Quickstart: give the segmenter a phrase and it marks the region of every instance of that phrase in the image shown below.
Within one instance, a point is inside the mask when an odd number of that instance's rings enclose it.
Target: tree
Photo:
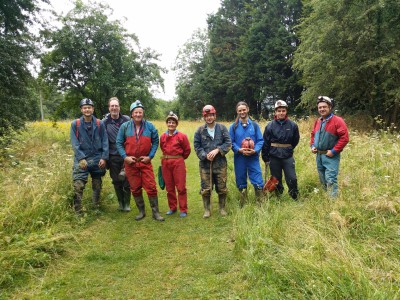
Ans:
[[[41,75],[46,81],[57,85],[60,90],[66,93],[64,107],[77,109],[79,99],[84,97],[91,98],[95,103],[97,113],[104,114],[107,110],[108,99],[112,96],[118,96],[124,109],[128,110],[129,105],[135,98],[143,101],[147,111],[151,114],[151,108],[155,104],[149,89],[154,85],[163,87],[163,80],[160,74],[162,70],[157,64],[158,54],[149,49],[141,50],[137,37],[133,34],[128,34],[119,21],[110,21],[110,9],[107,5],[90,2],[87,6],[80,1],[76,1],[76,7],[65,16],[58,16],[58,20],[62,23],[62,28],[43,32],[45,44],[50,51],[43,56]]]
[[[309,107],[314,107],[316,97],[321,94],[325,94],[335,98],[337,107],[348,113],[363,111],[373,117],[381,114],[387,126],[393,123],[399,124],[400,82],[400,35],[400,2],[392,0],[335,1],[321,0],[307,2],[306,9],[307,13],[300,27],[301,43],[295,55],[295,66],[302,72],[305,89],[302,96],[302,105]]]
[[[300,0],[286,1],[270,0],[268,1],[258,1],[256,8],[252,11],[253,21],[251,26],[242,39],[243,46],[240,55],[240,61],[242,69],[243,79],[242,85],[248,89],[247,98],[250,106],[256,108],[253,112],[258,116],[267,103],[270,108],[278,99],[289,100],[289,105],[293,103],[300,98],[302,88],[298,83],[298,74],[292,69],[292,61],[294,52],[299,43],[298,38],[295,33],[295,28],[298,24],[300,19],[302,5]]]
[[[236,115],[235,107],[238,101],[244,100],[249,104],[251,114],[258,118],[262,111],[262,105],[265,100],[273,101],[278,98],[298,100],[302,87],[297,83],[298,76],[292,67],[293,54],[298,44],[298,40],[294,29],[299,22],[301,7],[301,0],[267,0],[252,1],[248,0],[223,0],[217,14],[209,15],[207,37],[202,39],[208,41],[202,45],[208,49],[201,48],[201,40],[197,43],[189,42],[190,47],[186,47],[182,53],[189,67],[183,70],[190,70],[182,80],[178,80],[178,99],[185,106],[199,109],[199,105],[213,104],[222,118],[231,119]],[[196,51],[202,54],[196,56]]]
[[[35,118],[38,111],[34,89],[34,80],[28,68],[30,62],[36,52],[35,43],[35,36],[29,33],[29,26],[33,24],[35,16],[39,10],[38,6],[38,2],[48,2],[45,0],[16,0],[12,1],[1,1],[0,6],[0,101],[2,104],[0,107],[0,143],[7,142],[6,136],[15,129],[21,128],[27,119]]]
[[[178,98],[179,105],[176,113],[182,117],[189,118],[196,118],[199,116],[199,112],[208,100],[207,91],[202,83],[204,76],[204,70],[209,47],[207,31],[199,29],[193,33],[191,38],[179,50],[176,60],[174,70],[177,74],[177,82],[176,91]]]

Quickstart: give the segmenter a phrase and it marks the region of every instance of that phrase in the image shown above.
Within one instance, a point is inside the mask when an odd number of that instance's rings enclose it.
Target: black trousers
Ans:
[[[270,159],[270,167],[271,175],[275,177],[279,180],[279,184],[277,185],[277,189],[280,194],[283,194],[284,188],[282,182],[282,171],[283,171],[288,188],[289,194],[293,199],[297,199],[298,192],[297,179],[295,168],[295,161],[293,157],[288,158],[284,159],[272,157]]]
[[[109,166],[110,176],[112,180],[113,185],[117,188],[124,188],[124,190],[129,190],[129,183],[126,178],[123,182],[118,179],[118,176],[121,170],[124,166],[124,162],[123,158],[119,155],[110,155],[109,158],[108,164]]]

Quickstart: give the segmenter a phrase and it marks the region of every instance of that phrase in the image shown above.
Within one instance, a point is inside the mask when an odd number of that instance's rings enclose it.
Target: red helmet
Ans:
[[[246,137],[246,138],[242,140],[241,144],[241,148],[254,149],[255,144],[253,140],[249,137]]]
[[[215,108],[211,105],[205,105],[202,110],[202,114],[204,118],[207,114],[216,114],[216,112]]]

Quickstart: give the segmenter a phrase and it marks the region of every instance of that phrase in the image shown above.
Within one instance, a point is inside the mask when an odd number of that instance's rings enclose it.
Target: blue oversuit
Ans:
[[[251,183],[256,190],[262,190],[264,183],[262,176],[262,173],[260,165],[259,157],[263,144],[263,137],[259,126],[255,121],[248,119],[248,120],[244,127],[241,121],[232,123],[229,130],[232,143],[232,149],[234,153],[234,166],[236,181],[236,185],[240,191],[247,188],[247,175],[249,178]],[[246,156],[239,152],[243,139],[247,138],[250,137],[254,142],[254,149],[256,153],[250,156]]]

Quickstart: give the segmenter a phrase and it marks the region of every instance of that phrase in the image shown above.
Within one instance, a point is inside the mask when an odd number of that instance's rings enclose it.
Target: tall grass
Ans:
[[[35,276],[43,271],[43,267],[65,250],[65,243],[73,238],[72,232],[74,224],[73,216],[70,212],[69,205],[72,197],[70,172],[65,171],[71,169],[71,148],[69,142],[68,123],[60,124],[54,127],[51,123],[33,123],[6,149],[7,153],[0,177],[0,250],[0,287],[18,286],[31,276]]]
[[[260,207],[252,206],[247,207],[235,216],[236,248],[245,263],[247,276],[254,286],[252,297],[267,299],[394,299],[400,298],[400,226],[399,222],[400,200],[400,192],[397,174],[400,167],[399,154],[400,137],[381,131],[362,134],[356,131],[350,132],[350,143],[342,154],[339,179],[340,197],[336,200],[329,199],[319,186],[315,163],[315,157],[310,153],[308,145],[309,131],[312,125],[310,121],[302,121],[300,125],[302,136],[299,148],[295,152],[301,198],[297,203],[293,201],[286,195],[279,199],[272,197]]]
[[[159,240],[173,244],[176,249],[187,249],[188,253],[165,255],[165,248],[153,246],[148,264],[158,257],[168,268],[152,269],[152,277],[159,270],[179,277],[179,285],[186,288],[174,287],[168,294],[177,297],[190,294],[191,289],[207,298],[207,292],[214,291],[210,295],[238,295],[237,298],[266,299],[398,299],[400,287],[400,193],[397,173],[400,166],[399,149],[400,136],[383,131],[351,131],[349,144],[342,154],[339,178],[340,197],[332,201],[320,187],[315,163],[315,156],[311,154],[308,143],[312,120],[300,120],[301,141],[295,152],[296,166],[301,196],[299,201],[292,201],[286,191],[280,198],[269,194],[262,203],[256,203],[253,189],[249,188],[249,204],[239,209],[239,193],[235,186],[232,152],[228,156],[228,209],[232,217],[222,220],[212,217],[209,223],[201,219],[198,161],[194,151],[186,163],[189,196],[191,200],[188,221],[196,225],[191,231],[200,231],[197,240],[182,236],[189,228],[179,227],[179,239],[171,239],[171,234],[178,221],[167,220],[163,226],[153,222],[131,223],[131,215],[113,213],[115,203],[111,204],[103,219],[95,223],[100,234],[92,242],[101,245],[95,255],[92,267],[103,269],[102,261],[97,259],[112,254],[113,240],[119,241],[134,252],[125,260],[121,260],[120,254],[108,258],[118,266],[116,274],[131,276],[132,271],[124,268],[124,263],[131,262],[144,273],[146,268],[139,259],[127,259],[140,249]],[[73,194],[71,180],[72,152],[69,140],[69,123],[44,123],[31,123],[25,132],[6,149],[8,159],[3,162],[0,179],[0,289],[9,290],[24,285],[27,278],[40,277],[51,261],[74,250],[75,241],[91,241],[88,237],[79,235],[96,216],[90,213],[83,219],[76,218],[70,206]],[[232,230],[230,243],[234,243],[235,260],[230,262],[234,267],[221,263],[215,264],[215,268],[222,268],[223,280],[227,280],[226,291],[221,291],[221,282],[213,286],[209,279],[206,245],[206,240],[226,238],[226,230]],[[130,231],[157,235],[156,241],[139,244],[126,239],[128,232],[119,233],[118,228],[125,227],[127,223]],[[74,272],[87,271],[85,265],[63,275],[63,285],[73,281],[73,287],[83,284]],[[187,134],[192,142],[194,133],[200,122],[180,122],[178,129]],[[112,188],[107,174],[101,200],[112,200]],[[153,287],[170,286],[163,276],[151,279]],[[196,269],[195,277],[180,263],[187,258]],[[198,262],[196,257],[187,257],[194,247],[203,254],[204,262]],[[176,264],[187,273],[184,277],[173,271]],[[160,135],[165,128],[163,120],[155,123]],[[153,163],[155,169],[159,164],[160,149]],[[165,194],[161,193],[160,203],[166,208]],[[47,288],[52,289],[57,282],[50,279]],[[84,204],[89,202],[90,191],[85,193]],[[112,239],[101,240],[101,235],[110,235]],[[225,274],[226,270],[235,270],[231,277]],[[114,294],[105,285],[105,295]],[[149,296],[149,292],[138,289],[136,296],[142,292]],[[209,247],[218,258],[218,249]],[[232,277],[237,281],[232,293]],[[111,218],[117,228],[108,225]],[[97,290],[87,290],[95,297]],[[95,245],[85,257],[97,249]],[[79,297],[86,297],[83,290]],[[216,223],[221,228],[212,228]],[[151,278],[140,278],[145,281]]]

